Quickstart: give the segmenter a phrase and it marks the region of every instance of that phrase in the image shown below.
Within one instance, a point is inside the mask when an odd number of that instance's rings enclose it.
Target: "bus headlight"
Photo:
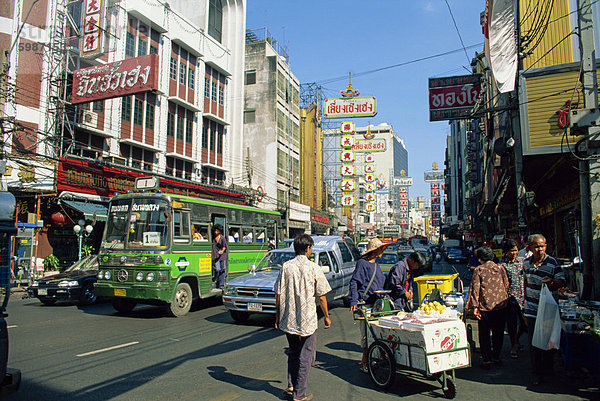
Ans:
[[[156,275],[152,272],[151,272],[147,274],[146,280],[150,282],[154,280],[155,276]]]
[[[142,272],[138,272],[136,276],[136,280],[139,281],[143,281],[144,277],[144,274]]]
[[[111,271],[106,271],[104,275],[104,277],[106,280],[110,280],[111,278]]]

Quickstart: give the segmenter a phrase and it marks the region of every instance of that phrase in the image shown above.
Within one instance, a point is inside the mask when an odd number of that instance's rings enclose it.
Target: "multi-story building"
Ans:
[[[7,100],[2,117],[5,145],[2,150],[15,176],[6,178],[9,190],[18,191],[24,208],[46,223],[42,229],[42,243],[48,240],[58,258],[74,256],[56,254],[74,248],[61,246],[74,240],[68,227],[81,218],[95,223],[94,236],[101,236],[108,197],[117,192],[126,192],[135,177],[151,174],[160,176],[163,191],[197,194],[201,196],[243,202],[247,193],[229,188],[244,171],[242,122],[245,15],[246,1],[203,0],[192,5],[188,1],[124,0],[117,3],[47,0],[29,2],[18,0],[0,8],[1,17],[14,22],[0,27],[0,47],[10,50],[6,88]],[[59,197],[37,202],[35,196],[44,192],[56,193]],[[28,170],[27,180],[18,179],[18,171]],[[58,230],[52,221],[61,221],[67,226]],[[37,256],[44,256],[51,250],[46,246]],[[22,195],[29,190],[35,193],[30,196]]]
[[[245,154],[251,162],[251,174],[246,174],[251,180],[251,187],[256,188],[261,187],[264,195],[258,206],[270,209],[279,209],[283,212],[288,212],[287,222],[292,234],[310,230],[310,206],[300,204],[300,130],[299,81],[290,70],[289,59],[285,50],[269,33],[266,29],[247,31],[246,37],[244,123],[244,144]]]

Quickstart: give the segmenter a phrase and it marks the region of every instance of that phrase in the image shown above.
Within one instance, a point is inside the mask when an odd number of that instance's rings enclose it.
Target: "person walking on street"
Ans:
[[[368,241],[367,251],[362,255],[358,261],[349,285],[350,311],[354,313],[357,309],[360,300],[367,307],[371,307],[380,297],[377,292],[384,289],[385,277],[379,266],[375,260],[382,255],[384,251],[390,244],[386,244],[377,238],[373,238]],[[361,345],[362,349],[361,370],[363,373],[367,373],[367,347],[365,326],[359,321],[359,325],[361,332]]]
[[[390,270],[385,284],[385,288],[391,290],[390,296],[397,308],[402,309],[408,312],[412,312],[413,298],[413,274],[410,270],[415,270],[421,268],[426,262],[424,255],[419,252],[413,252],[406,258],[396,263]]]
[[[475,267],[469,290],[467,309],[473,309],[475,315],[478,320],[479,338],[482,360],[482,368],[490,369],[492,363],[500,363],[500,353],[502,348],[508,300],[508,292],[509,283],[505,269],[493,262],[495,255],[489,247],[483,246],[474,251],[481,265]]]
[[[551,373],[553,366],[554,350],[545,351],[532,346],[532,341],[542,285],[547,285],[549,290],[552,291],[554,296],[557,297],[556,291],[565,285],[565,276],[558,262],[552,257],[546,254],[546,240],[544,236],[540,234],[533,234],[529,248],[533,255],[525,260],[523,264],[525,276],[525,301],[524,314],[527,323],[530,349],[530,353],[532,373],[532,384],[537,385],[542,381],[546,373]]]
[[[311,254],[314,241],[308,234],[301,234],[294,239],[295,258],[284,263],[280,271],[275,285],[276,301],[276,309],[275,328],[285,332],[289,344],[288,355],[288,386],[284,391],[284,396],[292,398],[296,401],[307,401],[312,399],[314,395],[306,393],[310,368],[316,354],[316,334],[318,323],[315,298],[317,298],[323,314],[326,329],[331,326],[326,297],[331,288],[320,266],[308,259]]]
[[[518,358],[518,352],[522,349],[518,339],[522,334],[527,332],[526,325],[522,310],[524,306],[524,291],[525,279],[523,267],[524,258],[518,256],[519,251],[516,240],[506,239],[503,245],[503,251],[504,257],[501,265],[506,271],[509,282],[509,286],[508,290],[509,296],[506,325],[511,344],[511,349],[510,354],[512,358]]]
[[[227,242],[222,234],[223,228],[219,225],[215,225],[213,228],[212,255],[213,275],[213,281],[215,288],[223,290],[225,285],[227,269],[228,246]]]

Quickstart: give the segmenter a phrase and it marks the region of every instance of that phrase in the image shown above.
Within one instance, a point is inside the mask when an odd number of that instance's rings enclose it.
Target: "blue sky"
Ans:
[[[370,119],[354,119],[357,125],[389,123],[404,141],[409,153],[409,173],[415,180],[410,192],[410,197],[429,196],[429,185],[423,181],[423,172],[430,169],[434,161],[443,169],[445,144],[449,129],[448,122],[429,122],[427,80],[431,77],[462,75],[470,73],[470,59],[484,47],[479,14],[485,9],[485,0],[448,0],[467,53],[463,49],[445,0],[301,0],[247,0],[247,29],[267,28],[278,41],[287,47],[292,71],[302,83],[315,82],[323,86],[327,97],[339,97],[339,91],[345,89],[348,83],[348,72],[352,72],[352,87],[364,96],[376,96],[379,114]],[[461,49],[456,53],[368,74],[361,73],[451,51]]]

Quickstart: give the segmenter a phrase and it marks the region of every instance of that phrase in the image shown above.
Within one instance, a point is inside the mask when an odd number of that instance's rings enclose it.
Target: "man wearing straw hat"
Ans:
[[[357,263],[356,268],[351,279],[349,291],[350,305],[350,312],[356,311],[359,300],[368,306],[373,304],[379,297],[376,291],[383,290],[385,281],[385,277],[376,261],[377,258],[381,256],[390,243],[384,243],[378,238],[373,238],[369,240],[367,250],[361,257]],[[365,328],[363,324],[359,324],[361,331],[361,344],[362,348],[361,371],[367,373],[367,348]]]

